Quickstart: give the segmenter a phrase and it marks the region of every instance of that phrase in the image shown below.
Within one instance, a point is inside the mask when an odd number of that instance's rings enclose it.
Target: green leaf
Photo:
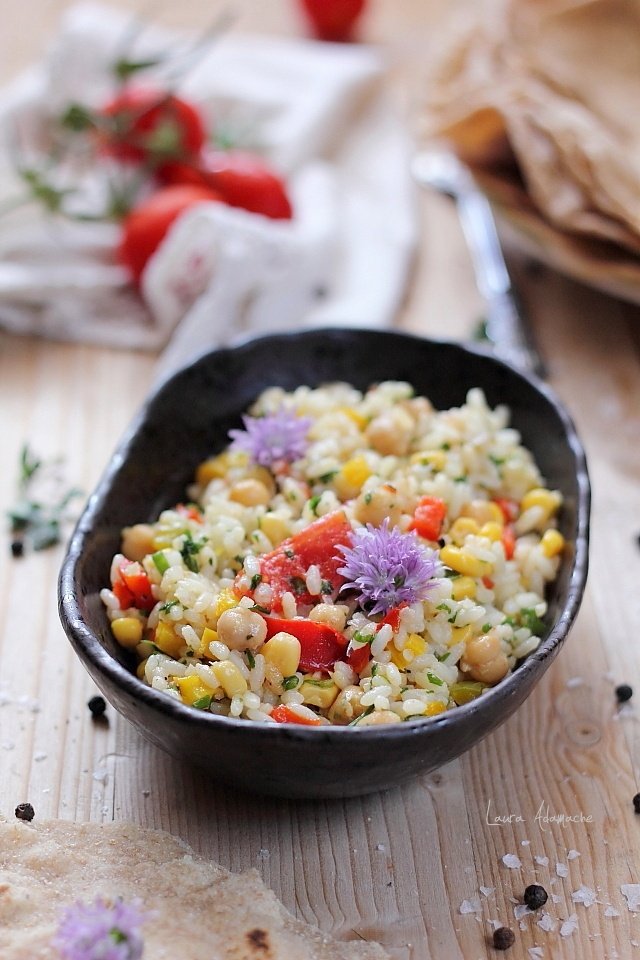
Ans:
[[[353,720],[347,725],[354,726],[358,724],[363,718],[371,714],[375,708],[372,703],[362,714]]]
[[[292,675],[283,679],[283,687],[285,691],[293,689],[297,687],[299,682],[299,679],[296,675]]]
[[[430,683],[436,686],[443,686],[443,680],[432,672],[427,672],[427,677]]]
[[[254,653],[250,650],[246,650],[246,656],[249,668],[254,669],[256,663]]]
[[[317,517],[317,507],[321,499],[321,495],[316,495],[310,498],[308,502],[310,511]]]
[[[93,113],[87,108],[81,104],[77,103],[71,103],[60,117],[60,124],[65,128],[74,132],[84,132],[95,127],[96,123]]]
[[[198,709],[208,709],[211,703],[212,699],[212,695],[207,695],[200,698],[193,702],[192,706]]]
[[[261,574],[257,573],[258,574],[253,575],[250,582],[250,589],[253,590],[259,585],[263,578]]]
[[[39,551],[60,543],[60,526],[58,520],[54,519],[33,526],[30,532],[30,539],[34,550]]]
[[[135,74],[161,64],[164,58],[158,57],[145,59],[137,60],[131,60],[127,58],[120,58],[114,62],[112,69],[115,75],[118,80],[125,81]]]

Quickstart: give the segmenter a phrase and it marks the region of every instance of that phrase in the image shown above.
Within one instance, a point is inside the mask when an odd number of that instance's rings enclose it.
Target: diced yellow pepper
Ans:
[[[452,599],[458,601],[467,598],[473,599],[476,595],[477,591],[477,585],[473,578],[466,576],[459,576],[452,580]]]
[[[112,633],[119,644],[126,648],[135,648],[140,642],[143,635],[143,626],[142,621],[134,617],[123,617],[112,621],[111,626]]]
[[[541,538],[540,545],[545,556],[550,557],[554,557],[563,551],[565,544],[565,539],[561,533],[554,529],[548,529]]]
[[[398,650],[392,642],[388,648],[391,655],[392,662],[401,670],[406,670],[409,662],[404,656],[404,650]]]
[[[482,525],[491,522],[504,526],[504,516],[498,504],[492,501],[487,501],[479,499],[475,499],[469,503],[465,504],[460,512],[460,516],[473,518],[478,524]]]
[[[426,708],[423,715],[428,717],[435,716],[440,714],[446,710],[446,705],[440,701],[435,701],[426,705]]]
[[[240,600],[233,590],[226,588],[221,591],[216,598],[214,612],[215,617],[218,618],[227,610],[231,609],[237,606]]]
[[[136,669],[136,674],[139,679],[144,679],[147,660],[149,658],[144,658],[138,665]]]
[[[504,525],[491,521],[484,524],[480,529],[480,536],[485,537],[494,542],[499,541],[502,537],[504,530]]]
[[[154,640],[157,647],[164,653],[177,659],[185,646],[183,638],[176,633],[171,625],[164,621],[159,621],[155,629]]]
[[[357,456],[345,462],[333,481],[337,492],[340,497],[344,499],[350,499],[357,496],[366,480],[368,479],[372,472],[366,460],[363,456]]]
[[[446,456],[444,452],[440,450],[423,451],[413,454],[410,459],[411,463],[426,466],[430,466],[436,472],[444,470],[446,463]]]
[[[473,518],[467,517],[459,517],[452,525],[449,531],[451,537],[457,545],[463,544],[467,536],[472,535],[479,535],[480,531],[480,526]]]
[[[407,638],[404,649],[409,650],[416,658],[425,652],[427,644],[423,637],[415,633],[411,633]]]
[[[230,660],[211,663],[211,669],[214,674],[216,679],[222,687],[227,697],[231,697],[244,694],[248,690],[248,685],[244,677],[238,668]]]
[[[476,557],[471,553],[456,546],[446,545],[440,552],[441,561],[447,566],[456,571],[466,576],[477,577],[490,576],[493,570],[493,563],[480,559]]]
[[[561,505],[562,498],[560,493],[542,488],[535,488],[526,493],[521,502],[520,506],[522,512],[536,506],[540,507],[544,510],[545,520],[554,514]]]
[[[211,695],[211,689],[203,684],[200,678],[197,675],[193,674],[185,677],[175,677],[173,680],[178,688],[183,702],[192,706],[195,702]]]
[[[259,527],[275,547],[290,535],[290,531],[289,526],[285,520],[273,514],[267,513],[259,520]]]
[[[368,417],[351,407],[343,407],[338,409],[355,423],[361,431],[366,427],[368,421]]]
[[[299,640],[291,634],[284,632],[278,632],[264,644],[261,651],[268,663],[278,668],[283,677],[289,677],[297,672],[301,656],[301,645]]]
[[[452,627],[451,638],[448,645],[452,647],[458,644],[462,643],[466,644],[473,634],[473,628],[470,624],[463,627]]]
[[[299,687],[299,691],[303,697],[305,703],[319,707],[323,709],[327,709],[332,705],[339,693],[339,689],[335,683],[331,681],[309,681],[305,680]]]

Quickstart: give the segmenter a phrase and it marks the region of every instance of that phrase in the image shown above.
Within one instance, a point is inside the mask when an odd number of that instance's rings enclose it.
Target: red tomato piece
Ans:
[[[100,113],[113,121],[108,128],[101,132],[103,148],[107,153],[121,160],[137,162],[155,161],[160,158],[194,156],[199,152],[206,140],[206,133],[203,120],[198,110],[193,104],[166,91],[147,87],[127,86],[105,105]]]
[[[494,502],[496,503],[502,512],[505,523],[511,523],[516,520],[519,514],[519,505],[517,501],[506,498],[495,498]]]
[[[441,534],[442,527],[447,513],[447,505],[442,499],[424,495],[419,502],[414,512],[413,518],[409,526],[409,530],[415,530],[422,538],[432,541],[437,541]]]
[[[273,598],[273,609],[280,610],[282,595],[288,591],[294,593],[302,604],[313,604],[318,602],[318,598],[309,594],[306,588],[305,578],[307,569],[312,565],[318,566],[322,580],[330,584],[332,591],[340,587],[346,580],[336,571],[345,562],[337,553],[338,545],[348,545],[352,538],[352,529],[343,511],[339,510],[320,518],[292,537],[284,541],[273,551],[260,558],[260,570],[262,581],[271,585]]]
[[[348,641],[340,632],[329,626],[306,619],[289,620],[265,615],[264,618],[267,624],[267,640],[279,632],[289,633],[299,640],[301,647],[301,657],[299,666],[301,670],[310,672],[318,670],[328,673],[332,670],[337,660],[342,659],[348,645]]]
[[[186,210],[198,203],[221,200],[219,195],[209,188],[192,186],[174,186],[160,190],[134,208],[124,220],[121,240],[118,251],[118,257],[121,263],[128,267],[135,281],[139,282],[147,262],[164,238],[172,223]]]
[[[515,531],[512,525],[509,523],[504,527],[501,539],[505,553],[506,560],[511,560],[514,556],[516,541]]]
[[[270,715],[277,723],[289,723],[312,726],[320,725],[321,721],[317,719],[306,718],[302,717],[285,705],[279,705],[273,709]]]
[[[151,589],[151,583],[146,573],[139,562],[135,561],[125,561],[120,565],[119,574],[122,582],[131,595],[133,599],[132,605],[139,609],[144,609],[149,610],[154,606],[155,602]],[[117,595],[114,583],[114,593]]]
[[[291,219],[293,210],[283,181],[262,158],[249,152],[232,150],[227,151],[204,149],[196,161],[188,162],[172,162],[162,165],[157,173],[161,181],[168,184],[189,184],[206,187],[216,190],[227,204],[275,219]]]
[[[355,25],[366,5],[366,0],[301,0],[301,4],[312,26],[314,33],[319,39],[331,41],[346,41],[352,39]]]

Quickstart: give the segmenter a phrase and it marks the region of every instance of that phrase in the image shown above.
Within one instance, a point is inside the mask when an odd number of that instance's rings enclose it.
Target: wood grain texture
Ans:
[[[550,369],[551,382],[574,415],[587,448],[594,493],[590,582],[581,615],[562,653],[526,703],[509,722],[459,760],[411,784],[382,795],[335,803],[298,803],[253,798],[222,789],[200,772],[177,764],[110,711],[108,724],[92,724],[85,704],[94,688],[68,646],[57,618],[55,592],[61,549],[10,560],[4,533],[0,553],[0,809],[9,817],[18,801],[31,800],[39,817],[102,820],[129,818],[146,826],[166,828],[233,871],[254,866],[290,910],[340,937],[381,940],[395,960],[472,960],[492,956],[489,921],[498,920],[516,930],[513,960],[530,960],[529,948],[540,946],[545,958],[588,960],[636,956],[640,919],[628,911],[619,886],[640,881],[639,821],[630,802],[640,778],[640,724],[635,709],[616,710],[614,684],[625,680],[640,689],[637,636],[640,625],[640,549],[640,311],[516,259],[513,271]],[[46,457],[64,454],[68,479],[89,492],[153,377],[154,357],[0,336],[0,411],[3,443],[0,510],[13,502],[17,453],[25,440]],[[426,195],[420,199],[423,241],[400,326],[430,336],[467,337],[482,310],[457,220],[447,201]],[[377,0],[366,25],[367,37],[389,49],[395,81],[410,116],[425,58],[445,4],[442,0]],[[0,72],[6,78],[39,53],[66,3],[39,0],[20,6],[3,0],[5,30],[0,49]],[[239,28],[294,34],[293,0],[247,1]],[[556,929],[546,933],[528,916],[520,929],[512,911],[526,884],[540,881],[559,901],[546,905]],[[181,5],[158,9],[158,19],[174,25],[202,24],[211,13],[200,0],[185,0]],[[587,908],[570,897],[582,884],[596,890],[599,902]],[[579,926],[571,936],[560,937],[559,924],[574,912]],[[478,897],[480,913],[460,914],[460,904]],[[509,870],[501,858],[510,853],[519,856],[522,867]],[[579,822],[544,822],[563,814]],[[567,878],[556,875],[557,864],[567,867]],[[604,916],[610,903],[621,915]]]

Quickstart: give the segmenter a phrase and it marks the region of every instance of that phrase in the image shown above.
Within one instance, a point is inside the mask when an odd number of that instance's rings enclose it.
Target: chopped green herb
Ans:
[[[327,595],[333,593],[333,586],[331,582],[327,580],[321,580],[321,594]]]
[[[205,710],[209,708],[211,704],[212,699],[212,695],[206,695],[194,701],[192,705],[196,708]]]
[[[285,548],[283,552],[284,552],[285,557],[289,559],[293,559],[295,555],[294,551],[290,548]]]
[[[283,687],[285,691],[293,689],[297,687],[299,682],[299,678],[295,675],[287,676],[283,681]]]
[[[323,689],[328,689],[334,685],[333,679],[320,679],[306,678],[304,682],[309,685],[317,687]]]
[[[160,550],[152,554],[152,559],[156,568],[161,575],[169,568],[169,563],[166,558],[164,551]]]
[[[317,508],[319,503],[321,499],[321,495],[316,495],[310,498],[308,502],[310,511],[316,516],[318,516],[317,512]]]
[[[457,578],[462,575],[458,571],[445,567],[444,568],[444,576],[449,579],[453,579]]]
[[[486,317],[480,317],[475,323],[472,334],[472,339],[480,342],[489,340],[488,331],[488,321]]]
[[[337,470],[332,470],[323,475],[319,477],[319,481],[324,484],[330,483],[332,479],[336,476],[339,471]]]
[[[307,588],[305,580],[303,578],[296,576],[290,578],[289,582],[293,593],[299,596],[307,592]]]
[[[184,541],[180,552],[185,564],[190,571],[198,574],[199,568],[196,558],[205,543],[205,540],[197,541],[194,540],[190,531],[186,531],[184,535]]]
[[[172,608],[180,603],[176,598],[171,600],[167,601],[159,608],[161,612],[169,612]]]
[[[253,590],[259,585],[263,578],[261,574],[257,573],[257,574],[253,575],[251,579],[250,585],[250,589]]]
[[[256,663],[254,654],[251,650],[247,650],[246,653],[247,662],[250,669],[254,669]]]
[[[264,614],[270,614],[270,609],[263,606],[259,604],[253,604],[249,609],[252,611]]]
[[[378,673],[379,668],[379,664],[377,662],[373,662],[371,669],[370,675],[373,679]]]
[[[485,623],[482,627],[482,633],[488,633],[491,629],[491,624],[489,623]]]
[[[544,622],[538,617],[533,608],[527,608],[520,611],[520,620],[523,626],[529,629],[534,636],[541,636],[546,628]]]
[[[443,682],[441,678],[431,672],[427,672],[427,677],[429,682],[437,686],[442,686]]]
[[[18,484],[19,498],[16,504],[7,511],[11,532],[25,535],[20,540],[23,549],[26,541],[36,550],[42,550],[60,542],[62,522],[65,518],[65,511],[72,499],[81,493],[75,488],[71,488],[57,501],[45,503],[34,498],[33,485],[49,466],[54,466],[58,461],[48,464],[37,458],[25,444],[20,451]],[[23,551],[17,551],[12,546],[12,553],[17,557]]]
[[[55,545],[60,542],[60,525],[58,519],[51,519],[47,521],[38,523],[31,531],[30,539],[34,550],[39,551]]]
[[[357,717],[348,724],[349,726],[353,726],[358,724],[364,717],[368,716],[372,713],[375,708],[372,703],[361,715]]]
[[[502,466],[506,462],[506,458],[501,458],[490,454],[489,458],[493,464],[497,467]]]
[[[451,448],[451,444],[447,442],[441,444],[441,449],[444,451],[449,451]]]
[[[447,652],[443,654],[435,654],[436,658],[439,662],[446,662],[446,660],[450,657],[451,653],[449,650],[448,652]]]
[[[369,492],[364,496],[364,502],[367,506],[371,503],[372,499],[372,494],[373,493]]]
[[[461,475],[459,476],[454,478],[454,482],[458,483],[462,483],[467,481],[468,477],[465,475]]]
[[[517,623],[514,617],[508,616],[504,618],[503,623],[504,624],[511,626],[513,628],[517,628]]]
[[[352,642],[359,644],[371,644],[375,637],[375,633],[367,632],[368,633],[357,631],[352,638]]]
[[[449,605],[445,602],[444,601],[442,602],[436,606],[436,610],[440,611],[444,611],[448,613],[449,614],[451,614],[451,609]]]

